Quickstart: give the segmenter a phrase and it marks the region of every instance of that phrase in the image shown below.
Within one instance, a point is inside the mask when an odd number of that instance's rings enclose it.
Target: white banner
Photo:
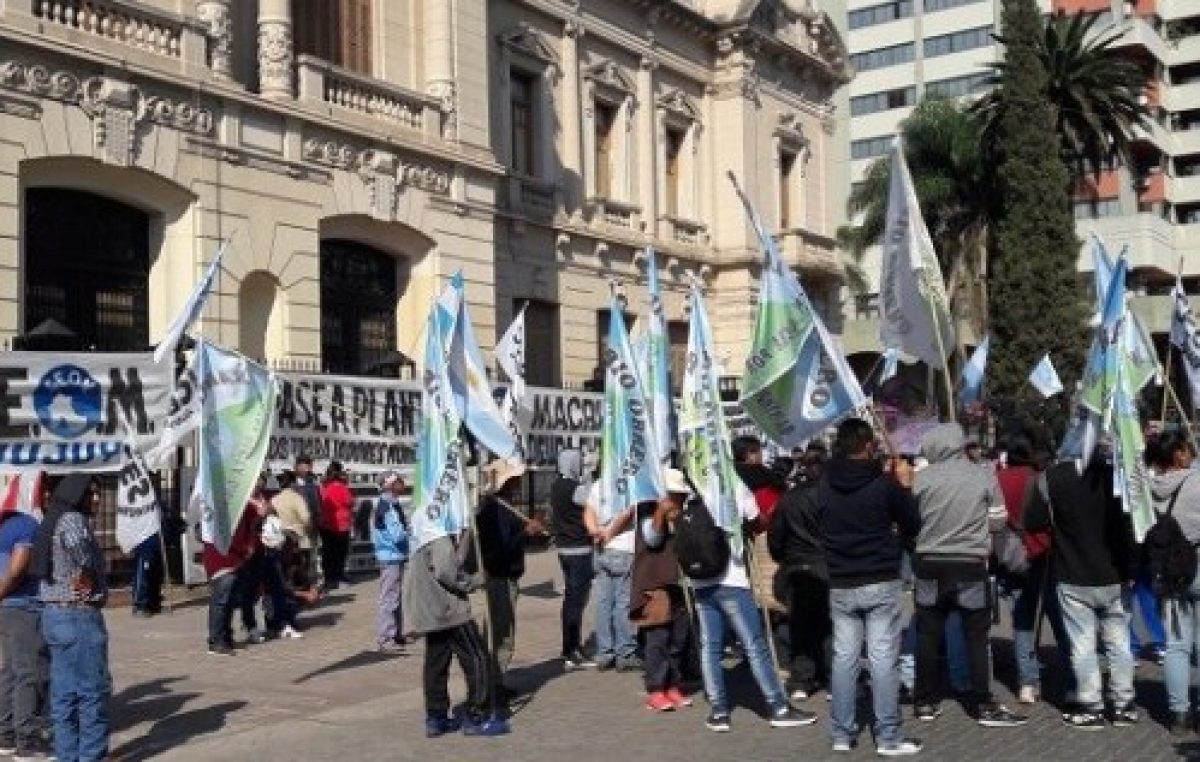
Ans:
[[[132,448],[127,446],[125,454],[127,459],[118,476],[116,515],[116,539],[122,551],[128,555],[145,540],[151,537],[160,530],[160,508],[157,496],[146,461]]]
[[[1200,406],[1200,332],[1197,328],[1195,317],[1191,310],[1186,292],[1182,289],[1182,284],[1178,281],[1173,291],[1174,307],[1170,338],[1171,343],[1178,349],[1187,373],[1191,391],[1192,407]]]
[[[173,371],[172,359],[156,364],[151,353],[92,353],[0,352],[0,470],[42,470],[50,472],[117,471],[124,463],[125,438],[118,413],[124,413],[135,430],[137,447],[143,451],[156,444],[168,413]]]

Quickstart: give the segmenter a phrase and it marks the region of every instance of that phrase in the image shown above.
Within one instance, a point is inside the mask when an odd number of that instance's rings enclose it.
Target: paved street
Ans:
[[[614,760],[622,755],[655,760],[784,759],[829,759],[827,704],[821,697],[807,703],[823,715],[817,727],[772,731],[756,713],[759,708],[747,671],[739,666],[734,675],[740,697],[732,734],[718,735],[703,729],[704,703],[681,713],[653,716],[643,709],[639,675],[583,673],[563,675],[557,665],[557,564],[553,553],[532,554],[519,611],[518,652],[511,682],[528,695],[517,702],[513,735],[500,739],[423,739],[420,683],[421,645],[405,656],[382,656],[373,651],[372,620],[376,587],[373,578],[336,592],[322,607],[306,614],[307,638],[242,648],[234,657],[207,656],[204,649],[204,606],[195,603],[148,621],[133,619],[125,609],[109,611],[114,681],[114,753],[120,760],[363,759],[433,759]],[[1051,707],[1039,704],[1025,729],[986,730],[969,723],[956,705],[946,704],[946,713],[933,725],[908,724],[909,732],[927,741],[926,760],[1161,760],[1200,757],[1200,742],[1177,750],[1157,720],[1146,719],[1136,728],[1086,733],[1064,727]],[[1157,667],[1139,665],[1139,701],[1161,715],[1164,699]],[[868,734],[858,749],[843,759],[875,758]],[[1002,647],[997,654],[1004,680],[1010,660]],[[1007,636],[1000,632],[995,641],[1007,647]]]

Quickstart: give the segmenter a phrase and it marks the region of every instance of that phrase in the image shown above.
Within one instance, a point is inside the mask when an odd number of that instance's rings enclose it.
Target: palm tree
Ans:
[[[1072,15],[1060,11],[1047,20],[1044,36],[1038,54],[1049,76],[1048,96],[1057,109],[1057,124],[1067,165],[1076,179],[1089,174],[1097,176],[1118,157],[1126,166],[1131,166],[1129,150],[1133,129],[1146,126],[1148,115],[1146,107],[1140,103],[1148,78],[1144,69],[1113,46],[1125,31],[1121,28],[1093,33],[1093,29],[1100,18],[1100,14],[1079,12]],[[1004,104],[1005,92],[1000,85],[1008,65],[1003,61],[991,65],[993,72],[988,82],[995,88],[974,107],[984,120],[984,145],[989,148],[997,145],[994,136]],[[1004,36],[996,36],[1004,44]]]
[[[986,321],[977,290],[969,287],[983,270],[991,202],[990,174],[980,147],[982,125],[977,117],[956,101],[938,96],[924,99],[900,126],[902,142],[920,205],[947,280],[947,292],[956,314],[967,314],[978,331]],[[861,221],[856,225],[843,226],[838,232],[839,245],[859,264],[867,250],[881,241],[886,221],[890,166],[886,156],[870,164],[861,184],[856,185],[848,199],[848,215]],[[850,268],[852,289],[863,282],[861,269]]]

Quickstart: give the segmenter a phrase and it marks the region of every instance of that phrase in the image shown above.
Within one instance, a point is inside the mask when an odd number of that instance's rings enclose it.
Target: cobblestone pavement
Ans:
[[[383,656],[373,650],[372,626],[376,589],[373,578],[335,592],[319,609],[305,613],[306,638],[240,648],[234,657],[208,656],[204,650],[204,604],[189,604],[150,620],[133,619],[126,610],[109,611],[114,689],[113,754],[119,760],[398,760],[421,759],[496,760],[619,760],[625,755],[643,760],[831,759],[827,702],[820,696],[806,703],[822,716],[816,727],[772,730],[758,714],[759,706],[747,669],[738,666],[731,677],[739,701],[731,734],[716,735],[703,728],[704,704],[669,715],[650,715],[643,707],[639,674],[562,673],[557,663],[559,587],[557,564],[553,553],[532,554],[519,606],[518,647],[510,682],[525,695],[515,703],[514,734],[500,739],[445,738],[431,741],[423,738],[420,681],[422,646],[410,647],[409,655]],[[906,723],[907,732],[927,742],[921,760],[1137,760],[1200,759],[1200,740],[1176,747],[1160,724],[1165,700],[1157,666],[1138,665],[1138,701],[1154,714],[1133,728],[1083,732],[1064,727],[1052,705],[1038,704],[1026,728],[985,730],[971,723],[957,706],[947,702],[945,715],[932,724]],[[1006,629],[997,627],[993,637],[1001,680],[1012,673]],[[863,734],[858,749],[837,759],[874,758],[870,734]],[[1001,698],[1011,700],[1009,689],[1001,687]],[[457,678],[453,690],[461,697],[462,687]]]

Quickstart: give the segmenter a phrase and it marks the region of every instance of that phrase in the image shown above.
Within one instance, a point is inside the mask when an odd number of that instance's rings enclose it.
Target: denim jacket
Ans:
[[[378,563],[383,564],[393,564],[407,561],[409,554],[409,528],[402,504],[393,496],[384,494],[380,496],[373,512],[371,527],[371,537]]]

